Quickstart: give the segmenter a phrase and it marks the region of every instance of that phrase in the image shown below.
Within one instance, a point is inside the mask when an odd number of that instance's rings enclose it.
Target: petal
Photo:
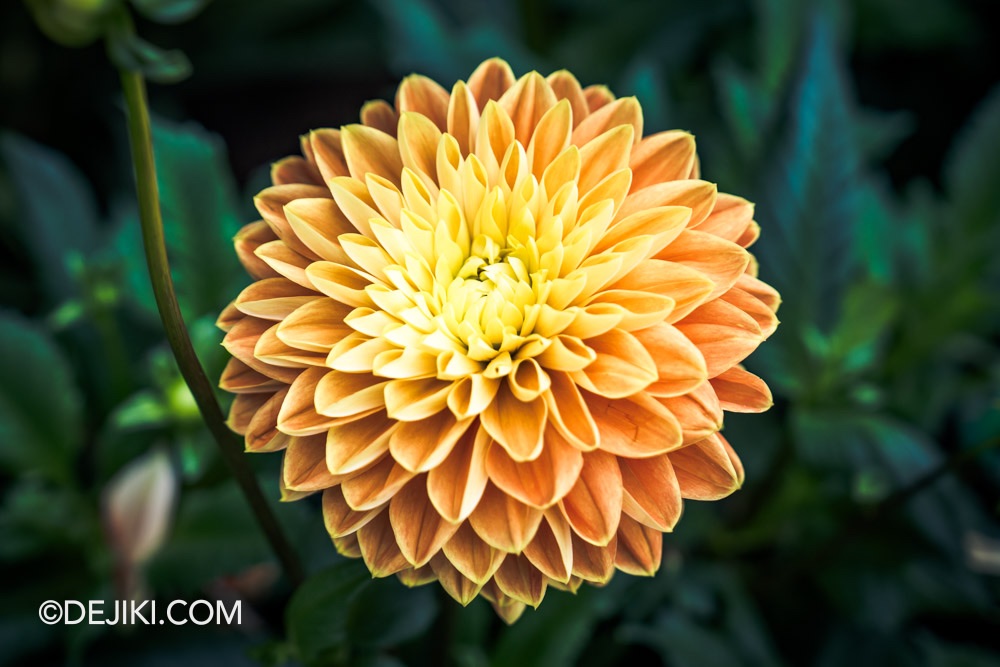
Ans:
[[[548,110],[555,106],[557,99],[542,76],[537,72],[532,72],[523,76],[510,88],[502,95],[498,101],[499,106],[504,109],[514,124],[515,138],[523,146],[527,146],[539,122]]]
[[[287,389],[282,389],[276,393],[258,409],[248,424],[244,438],[247,452],[268,452],[282,450],[288,445],[291,437],[277,430],[277,418],[281,405],[287,394]]]
[[[496,614],[509,626],[516,622],[524,612],[526,605],[522,602],[513,599],[502,592],[493,579],[483,587],[482,592],[483,597],[490,601]]]
[[[290,156],[273,163],[271,167],[270,174],[272,182],[277,185],[296,184],[323,185],[323,179],[318,169],[302,157]]]
[[[583,466],[583,455],[550,427],[545,431],[545,441],[540,455],[532,461],[518,462],[511,458],[504,448],[494,443],[487,451],[486,467],[490,480],[506,493],[526,504],[543,510],[562,499],[575,484]]]
[[[430,561],[430,565],[438,580],[446,593],[462,605],[467,606],[479,593],[484,584],[475,582],[467,577],[452,564],[443,554],[439,553]]]
[[[778,321],[773,310],[761,300],[738,287],[734,287],[721,296],[720,299],[738,308],[755,320],[765,338],[770,336],[777,329]]]
[[[478,106],[471,90],[463,82],[459,81],[455,85],[452,90],[449,102],[447,121],[447,132],[457,141],[461,155],[468,155],[471,151],[480,115]]]
[[[281,431],[290,435],[303,436],[318,434],[326,431],[335,422],[332,418],[317,412],[315,400],[318,385],[330,371],[323,368],[309,368],[304,371],[292,382],[282,403],[277,418],[277,426]]]
[[[542,511],[522,503],[503,492],[493,485],[488,484],[481,500],[469,518],[470,524],[478,536],[491,546],[509,553],[521,553],[534,537],[543,516]]]
[[[533,540],[525,549],[524,554],[532,564],[546,576],[557,582],[566,583],[570,580],[573,560],[572,545],[572,531],[569,525],[558,510],[553,509],[545,512],[545,519],[540,525]]]
[[[342,482],[341,488],[345,502],[355,511],[367,511],[381,507],[387,503],[414,477],[414,473],[409,472],[393,460],[391,456],[386,455],[369,467],[360,472],[353,474]]]
[[[683,429],[683,445],[688,445],[708,437],[722,428],[723,414],[719,400],[711,383],[706,382],[690,392],[679,396],[658,399],[659,403],[665,407],[676,417]]]
[[[640,576],[653,576],[659,568],[661,562],[663,535],[660,531],[642,524],[627,516],[623,516],[618,532],[617,549],[615,559],[615,564],[617,568],[629,574]]]
[[[425,472],[440,465],[450,453],[459,439],[465,434],[472,422],[471,418],[459,421],[449,411],[443,410],[437,414],[418,422],[402,422],[390,438],[390,452],[395,460],[408,470],[416,473]]]
[[[440,412],[445,409],[453,383],[432,378],[410,380],[406,379],[389,381],[386,385],[384,391],[386,407],[390,418],[404,421],[418,421],[426,419]]]
[[[326,187],[308,185],[295,184],[291,185],[279,185],[264,189],[254,199],[254,203],[258,211],[274,232],[289,247],[301,255],[315,259],[315,255],[309,247],[302,243],[287,220],[284,210],[284,206],[298,199],[309,198],[329,198],[329,192]]]
[[[340,130],[326,128],[311,131],[309,135],[309,145],[318,168],[325,182],[329,183],[333,178],[349,176],[349,170],[344,155]]]
[[[360,113],[360,119],[362,124],[372,127],[388,134],[394,136],[397,130],[398,115],[393,107],[383,100],[372,100],[365,103],[362,107]]]
[[[544,596],[547,585],[546,577],[523,555],[508,555],[504,560],[494,576],[494,580],[501,591],[513,599],[536,608],[541,602]]]
[[[576,484],[559,504],[563,514],[570,524],[575,534],[586,541],[597,546],[607,546],[615,536],[621,515],[623,494],[621,473],[615,456],[598,450],[584,454],[584,464]]]
[[[663,182],[689,178],[695,157],[695,143],[693,135],[682,131],[668,131],[651,135],[641,140],[632,153],[630,164],[633,173],[632,192],[638,191],[648,186]]]
[[[643,392],[620,400],[610,400],[603,396],[587,395],[587,403],[600,432],[600,447],[602,451],[625,457],[640,458],[655,456],[676,449],[682,445],[682,425],[670,410]]]
[[[754,205],[745,199],[728,194],[720,193],[710,215],[700,224],[692,224],[692,228],[702,232],[709,233],[736,244],[753,223]]]
[[[407,568],[397,573],[397,577],[403,585],[411,588],[424,585],[438,581],[438,577],[429,563],[421,568]]]
[[[322,508],[324,524],[331,537],[340,538],[354,533],[384,511],[384,507],[361,512],[353,510],[345,501],[340,488],[335,486],[324,491],[322,498]]]
[[[659,252],[679,236],[690,219],[691,210],[683,206],[663,206],[640,211],[625,217],[609,228],[592,252],[597,253],[611,248],[621,242],[639,235],[651,235],[655,240],[649,252],[651,256]]]
[[[480,372],[466,377],[454,383],[447,400],[448,407],[457,418],[462,419],[479,415],[491,404],[500,386],[501,380],[497,378],[486,378]]]
[[[549,411],[549,419],[563,438],[568,442],[581,451],[589,451],[598,448],[600,438],[597,426],[584,399],[572,378],[567,373],[555,372],[549,374],[553,385],[545,396]]]
[[[446,520],[457,523],[466,519],[478,505],[486,487],[488,479],[485,461],[487,448],[490,444],[489,438],[482,429],[468,428],[443,462],[428,473],[428,495],[437,510]]]
[[[627,196],[617,214],[616,219],[622,219],[637,212],[663,206],[685,206],[692,210],[689,227],[698,227],[713,210],[717,200],[717,187],[714,183],[698,180],[678,180],[654,184],[632,193]]]
[[[617,534],[607,546],[596,546],[585,541],[574,533],[572,537],[573,564],[572,575],[597,585],[604,585],[610,580],[614,572],[616,550],[617,552]]]
[[[744,272],[750,261],[750,255],[740,246],[703,232],[692,230],[685,230],[669,245],[655,255],[656,259],[672,261],[694,269],[709,277],[715,284],[715,288],[707,298],[712,299],[730,289]]]
[[[278,338],[277,332],[280,325],[276,324],[264,331],[258,339],[253,352],[255,358],[269,365],[292,368],[303,368],[321,366],[325,365],[327,354],[322,352],[306,351],[286,344]]]
[[[668,454],[644,459],[618,458],[622,477],[624,493],[623,502],[623,512],[639,522],[663,532],[671,532],[679,519],[682,511],[682,499],[679,484]]]
[[[623,125],[630,125],[633,129],[634,141],[638,142],[642,136],[643,126],[643,119],[641,107],[636,97],[628,97],[619,99],[605,105],[589,115],[577,124],[572,136],[572,143],[581,147],[594,138],[608,131]]]
[[[614,101],[615,97],[607,87],[603,85],[592,85],[583,89],[583,93],[590,113],[592,113],[604,106]]]
[[[579,180],[579,189],[581,193],[586,193],[606,177],[611,174],[627,167],[634,137],[634,131],[631,125],[623,125],[608,131],[591,140],[580,149],[581,169]]]
[[[332,418],[341,418],[367,414],[372,411],[382,409],[385,404],[383,393],[386,383],[379,378],[365,373],[345,373],[330,370],[320,378],[314,388],[314,405],[317,413]]]
[[[746,358],[763,341],[763,334],[755,321],[740,309],[721,300],[715,300],[707,303],[696,309],[675,327],[697,346],[705,360],[709,377],[714,377],[731,368]]]
[[[278,277],[260,280],[253,283],[244,289],[236,300],[235,306],[241,313],[262,319],[281,321],[293,312],[300,306],[321,297],[313,291],[284,278]]]
[[[239,435],[244,435],[252,418],[260,408],[272,397],[274,393],[253,393],[251,394],[237,394],[232,402],[227,420],[227,426]]]
[[[775,289],[756,278],[747,274],[743,274],[737,281],[735,286],[745,291],[758,299],[774,312],[778,311],[781,301],[780,295]]]
[[[265,221],[259,221],[248,224],[241,228],[234,238],[234,245],[239,261],[251,277],[257,280],[280,275],[265,262],[256,255],[256,250],[262,245],[276,239],[275,235]]]
[[[345,215],[334,200],[330,199],[310,198],[312,199],[298,199],[285,206],[284,215],[290,227],[303,244],[317,257],[342,264],[353,264],[341,246],[339,239],[341,235],[356,232],[357,228]]]
[[[390,501],[389,510],[390,521],[400,549],[406,559],[415,567],[420,567],[429,562],[432,557],[439,552],[446,542],[457,530],[458,526],[448,522],[439,515],[428,498],[426,476],[418,476],[412,480]]]
[[[318,261],[309,265],[305,271],[312,286],[342,304],[354,307],[371,307],[375,305],[365,290],[370,285],[381,282],[371,275],[344,265],[327,261]]]
[[[277,240],[259,245],[254,251],[255,255],[272,269],[274,273],[285,277],[307,288],[313,288],[312,284],[306,275],[305,270],[311,263],[311,259],[300,254],[287,246],[283,241]]]
[[[669,396],[680,395],[692,390],[704,382],[709,376],[705,360],[700,349],[675,326],[663,323],[635,332],[635,336],[655,360],[658,379],[645,390],[653,396]]]
[[[493,401],[480,416],[483,427],[496,442],[503,446],[511,457],[518,461],[527,461],[538,457],[543,447],[543,436],[547,415],[547,407],[544,399],[540,397],[530,402],[519,401],[513,394],[507,383],[502,383]]]
[[[335,345],[347,336],[353,333],[353,329],[342,321],[351,312],[352,308],[333,299],[324,297],[309,302],[299,307],[287,316],[279,325],[276,334],[279,339],[286,344],[304,350],[328,353]]]
[[[563,101],[554,105],[541,117],[528,145],[527,152],[528,160],[532,167],[532,173],[541,180],[547,167],[569,146],[569,142],[572,123],[572,114],[569,102]]]
[[[438,146],[442,135],[440,130],[433,121],[422,115],[410,112],[404,112],[400,118],[398,139],[400,154],[403,166],[412,170],[425,179],[428,185],[433,185],[437,180],[437,172],[436,163]]]
[[[407,112],[415,112],[427,118],[442,131],[447,130],[447,119],[449,99],[449,93],[437,83],[425,76],[414,74],[405,78],[397,90],[396,99],[396,107],[402,116]]]
[[[614,304],[624,309],[625,313],[618,325],[624,331],[633,331],[646,328],[664,321],[673,311],[675,302],[671,297],[640,290],[615,290],[603,290],[591,298],[587,303],[607,303]]]
[[[254,370],[236,358],[232,358],[228,361],[220,379],[219,387],[226,391],[240,394],[265,393],[271,393],[283,387],[285,383],[266,376]]]
[[[611,290],[621,289],[646,291],[671,298],[675,305],[667,320],[672,323],[684,317],[700,304],[708,300],[716,285],[707,275],[685,265],[656,259],[648,259],[637,264],[635,268],[607,288]]]
[[[460,527],[443,548],[443,553],[454,567],[463,575],[480,586],[484,584],[491,578],[506,556],[506,552],[491,547],[477,535],[468,522],[463,522]]]
[[[762,379],[738,366],[734,366],[711,380],[712,385],[717,395],[722,409],[733,412],[763,412],[769,409],[773,404],[773,399],[770,390]]]
[[[384,411],[380,411],[368,416],[348,423],[334,425],[328,430],[327,451],[327,465],[331,473],[340,475],[358,471],[377,460],[388,450],[389,440],[398,423],[388,419]]]
[[[585,119],[589,111],[582,87],[573,74],[566,70],[560,70],[546,77],[550,87],[558,100],[567,100],[571,105],[573,125],[577,125]]]
[[[481,63],[470,77],[468,81],[468,86],[480,110],[484,109],[489,100],[498,100],[515,82],[515,77],[509,65],[500,58],[492,58]]]
[[[390,523],[389,512],[384,511],[379,513],[356,532],[358,543],[363,560],[374,577],[387,577],[412,565],[405,557],[397,543],[395,534]]]
[[[582,389],[610,398],[620,398],[637,393],[658,380],[657,363],[644,346],[635,336],[620,329],[614,329],[599,336],[587,339],[586,343],[598,354],[594,362],[581,371],[570,373],[573,379]]]
[[[340,130],[344,156],[351,177],[364,182],[366,175],[372,173],[382,177],[399,187],[403,164],[400,158],[399,146],[395,138],[379,130],[362,125],[348,125]]]
[[[231,355],[256,371],[266,376],[285,383],[291,382],[299,373],[300,369],[275,366],[261,361],[254,356],[254,350],[261,335],[272,326],[273,322],[250,317],[246,317],[231,328],[224,338],[222,344]]]
[[[739,489],[743,481],[743,468],[735,453],[721,434],[714,434],[704,440],[671,453],[670,460],[676,474],[682,497],[695,500],[718,500],[727,496]]]

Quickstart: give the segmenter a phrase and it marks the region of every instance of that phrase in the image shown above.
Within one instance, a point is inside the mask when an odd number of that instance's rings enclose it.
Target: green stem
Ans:
[[[135,173],[145,254],[158,309],[170,345],[183,377],[193,396],[204,420],[216,442],[223,457],[240,487],[292,585],[297,587],[303,578],[300,562],[266,501],[242,452],[242,445],[227,426],[211,385],[196,355],[182,317],[170,273],[160,209],[145,82],[142,74],[138,71],[122,69],[120,73],[125,96],[132,157]]]

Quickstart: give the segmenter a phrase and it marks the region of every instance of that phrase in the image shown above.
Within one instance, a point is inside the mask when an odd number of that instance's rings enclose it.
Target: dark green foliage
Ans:
[[[111,0],[90,5],[50,1],[3,5],[0,93],[0,524],[0,665],[304,665],[308,667],[663,665],[670,667],[982,667],[998,663],[1000,584],[1000,260],[1000,55],[988,32],[996,23],[986,2],[938,0],[730,0],[700,3],[617,0],[469,3],[456,0],[266,1]],[[727,415],[726,434],[747,467],[744,490],[719,503],[688,503],[674,534],[665,536],[663,566],[652,580],[618,575],[606,588],[583,587],[576,596],[554,590],[510,628],[480,599],[463,609],[434,586],[406,589],[394,579],[372,579],[362,563],[337,556],[323,527],[318,497],[280,505],[277,454],[249,457],[263,488],[310,571],[306,585],[292,592],[208,436],[163,339],[145,265],[115,80],[99,46],[68,52],[34,30],[32,15],[46,32],[68,45],[88,44],[109,28],[112,58],[161,82],[186,81],[152,89],[155,146],[168,247],[180,302],[200,359],[214,380],[228,359],[213,320],[248,281],[232,250],[232,236],[255,215],[251,196],[266,185],[267,162],[297,150],[298,133],[353,122],[364,99],[391,96],[400,76],[420,71],[448,86],[489,56],[501,55],[518,71],[569,69],[585,84],[603,83],[642,102],[647,133],[680,127],[696,134],[705,178],[758,204],[760,276],[782,292],[781,327],[746,364],[770,383],[777,405],[765,415]],[[165,602],[175,598],[243,600],[241,628],[46,626],[37,619],[38,604],[48,599],[113,599],[122,593],[101,509],[106,489],[120,470],[154,446],[168,450],[181,488],[168,539],[141,569],[143,595]],[[122,29],[120,7],[133,12],[141,39]]]

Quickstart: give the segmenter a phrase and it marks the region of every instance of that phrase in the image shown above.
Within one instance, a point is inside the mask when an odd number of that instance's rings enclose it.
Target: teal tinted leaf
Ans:
[[[71,270],[72,259],[84,256],[94,250],[98,239],[96,206],[88,183],[72,163],[63,155],[12,132],[4,132],[0,137],[0,156],[8,171],[18,203],[17,227],[9,231],[11,235],[22,240],[35,261],[38,278],[52,300],[58,302],[70,298],[77,292],[76,281]]]
[[[107,42],[109,56],[114,64],[121,69],[141,72],[150,81],[163,84],[177,83],[187,78],[191,72],[191,64],[185,55],[179,50],[166,50],[144,40],[133,33],[116,28],[109,33]]]
[[[855,373],[865,369],[877,361],[880,345],[888,331],[890,324],[895,320],[899,307],[899,301],[896,294],[888,288],[866,282],[856,282],[846,292],[837,323],[831,335],[831,355],[835,362],[837,373]]]
[[[550,590],[537,610],[528,609],[515,624],[505,631],[498,644],[492,661],[494,665],[516,665],[520,667],[570,667],[577,664],[586,645],[588,636],[598,622],[598,599],[602,591],[581,590],[577,597],[558,591]]]
[[[947,191],[954,202],[959,216],[965,225],[972,228],[982,228],[995,225],[1000,218],[1000,191],[996,186],[996,178],[1000,171],[1000,88],[995,88],[986,99],[982,102],[964,131],[960,134],[947,161],[944,175]]]
[[[763,87],[756,79],[729,61],[723,61],[714,71],[723,112],[733,137],[744,158],[751,159],[759,157],[763,141],[767,136],[776,105],[776,96]]]
[[[675,611],[665,611],[658,615],[650,625],[629,625],[620,629],[621,641],[645,645],[657,652],[666,663],[675,667],[742,667],[745,663],[741,658],[736,648],[724,634],[699,624],[688,617]]]
[[[353,638],[348,634],[349,620],[353,604],[363,592],[373,581],[370,574],[361,562],[351,560],[342,560],[325,570],[310,577],[299,587],[286,609],[285,618],[289,640],[297,650],[298,656],[306,665],[319,664],[346,664]]]
[[[400,586],[397,581],[390,579],[377,579],[362,590],[352,604],[347,624],[348,635],[354,645],[363,648],[386,648],[418,637],[429,629],[438,613],[438,605],[432,589],[427,586],[408,588]]]
[[[827,332],[833,322],[846,284],[852,276],[856,259],[853,250],[857,222],[859,156],[853,141],[850,94],[832,20],[821,14],[814,19],[791,107],[787,132],[774,155],[763,162],[767,166],[756,213],[764,231],[756,249],[760,257],[761,276],[783,294],[782,319],[787,323],[774,339],[786,344],[796,343],[794,323],[809,323]]]
[[[81,440],[83,423],[82,407],[83,402],[70,366],[49,335],[17,315],[0,311],[0,468],[16,474],[35,472],[60,481],[71,479],[76,449]]]
[[[137,11],[145,17],[158,22],[169,24],[174,24],[186,21],[197,15],[209,4],[210,0],[131,0]]]
[[[621,84],[616,89],[622,95],[634,94],[642,106],[644,134],[647,135],[668,129],[670,101],[665,85],[665,76],[660,67],[653,61],[643,58],[632,64],[626,73]]]
[[[758,67],[762,83],[772,93],[779,91],[791,76],[803,37],[806,11],[810,4],[797,0],[755,0],[758,28],[755,32],[757,37],[757,55],[759,63]]]
[[[874,163],[882,160],[891,155],[901,142],[909,137],[916,128],[916,121],[912,114],[906,111],[888,112],[866,109],[856,110],[854,115],[856,138],[857,143],[866,160]]]

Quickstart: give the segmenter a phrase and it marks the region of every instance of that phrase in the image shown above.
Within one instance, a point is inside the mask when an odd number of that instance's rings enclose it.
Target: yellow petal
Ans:
[[[333,418],[340,418],[363,414],[384,408],[385,402],[383,394],[386,383],[379,378],[363,373],[347,373],[331,370],[318,380],[314,388],[314,405],[317,413]]]
[[[599,292],[588,300],[588,305],[600,303],[617,305],[626,312],[617,324],[622,330],[629,332],[649,327],[664,321],[673,312],[675,301],[670,297],[648,291],[636,290],[623,290],[613,289]]]
[[[623,494],[621,473],[615,456],[598,450],[584,454],[584,464],[576,484],[562,500],[559,506],[577,536],[594,545],[603,547],[608,545],[615,536],[621,515]]]
[[[581,170],[579,180],[579,186],[580,192],[585,194],[609,175],[627,167],[634,137],[634,131],[631,125],[623,125],[608,131],[591,140],[580,149],[581,163]]]
[[[447,121],[447,131],[457,142],[461,155],[468,155],[471,151],[473,141],[475,137],[480,115],[478,106],[472,92],[466,84],[460,81],[455,84],[452,90],[449,102]]]
[[[330,199],[311,198],[299,199],[289,203],[285,207],[284,213],[289,225],[296,236],[319,258],[343,264],[351,264],[351,260],[343,250],[338,239],[340,235],[355,232],[356,228],[342,212],[334,200]]]
[[[432,378],[410,380],[406,379],[389,381],[384,390],[386,407],[390,418],[403,421],[417,421],[429,418],[441,411],[447,406],[447,402],[453,383]]]
[[[341,303],[353,307],[371,307],[375,305],[364,289],[370,285],[379,283],[378,279],[361,271],[337,263],[326,261],[318,261],[310,264],[306,270],[310,283],[323,293]]]
[[[412,170],[425,179],[428,185],[433,185],[437,180],[437,171],[436,167],[437,151],[441,136],[441,131],[433,121],[420,114],[404,112],[400,118],[398,139],[400,154],[403,166]]]
[[[285,277],[307,288],[313,288],[312,284],[306,276],[305,269],[310,265],[311,260],[288,247],[283,241],[275,240],[258,246],[254,251],[254,255],[261,260],[277,274]]]
[[[447,400],[449,408],[458,420],[478,415],[490,405],[500,386],[501,380],[496,378],[486,378],[480,373],[475,373],[455,382]]]
[[[329,198],[329,192],[326,187],[300,184],[279,185],[264,189],[253,200],[258,211],[274,232],[276,236],[292,249],[303,256],[313,259],[317,258],[313,251],[298,238],[286,217],[284,207],[295,200],[307,198]]]

